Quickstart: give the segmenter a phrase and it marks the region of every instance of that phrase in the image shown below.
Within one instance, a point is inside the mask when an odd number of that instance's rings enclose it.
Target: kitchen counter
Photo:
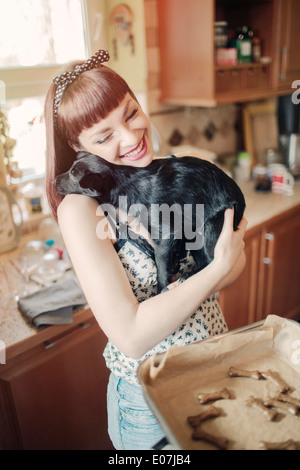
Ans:
[[[247,231],[248,230],[278,215],[295,207],[300,204],[300,181],[296,181],[294,195],[290,196],[268,193],[255,192],[253,181],[241,186],[245,196],[246,202],[246,217],[248,221]],[[37,332],[35,328],[29,324],[19,312],[15,301],[11,299],[3,308],[3,302],[1,302],[0,317],[0,340],[4,341],[6,347],[36,334]],[[33,232],[23,236],[20,244],[16,250],[0,255],[0,261],[6,260],[17,255],[21,248],[30,240],[39,240],[37,232]],[[0,275],[1,286],[3,282],[3,273],[1,270]]]
[[[286,211],[287,211],[300,204],[300,181],[295,181],[294,194],[290,196],[279,194],[275,194],[271,192],[263,193],[254,190],[254,184],[252,181],[240,186],[244,194],[246,202],[246,208],[245,215],[248,222],[247,229],[252,228]]]
[[[17,303],[10,291],[1,264],[0,273],[0,297],[1,301],[0,314],[0,340],[4,342],[7,347],[18,342],[36,334],[37,332],[36,328],[30,324],[18,310]],[[22,236],[21,241],[16,249],[2,254],[0,256],[0,262],[6,263],[17,258],[21,250],[29,241],[40,240],[40,237],[38,231],[33,231]],[[75,276],[74,271],[70,270],[65,272],[62,278],[70,277],[71,276]],[[38,290],[38,286],[32,282],[31,285],[31,291]]]
[[[1,291],[0,325],[0,340],[4,341],[6,347],[36,333],[36,331],[23,317],[18,310],[15,300],[11,298],[8,298],[9,293],[5,296],[5,291]],[[37,239],[36,231],[31,233],[23,235],[19,246],[13,250],[0,255],[0,262],[6,262],[12,258],[17,257],[22,247],[28,242]],[[8,288],[5,276],[1,265],[0,278],[0,286],[7,291]]]

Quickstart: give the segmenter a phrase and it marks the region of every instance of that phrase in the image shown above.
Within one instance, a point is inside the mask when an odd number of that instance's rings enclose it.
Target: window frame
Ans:
[[[56,64],[54,65],[47,65],[31,66],[0,68],[0,80],[5,83],[5,89],[6,101],[16,99],[39,96],[43,96],[46,94],[52,79],[60,72],[63,64]],[[102,18],[105,17],[105,0],[81,0],[83,15],[84,28],[85,32],[86,54],[88,57],[97,50],[106,47],[106,42],[105,23]],[[99,29],[99,22],[103,24]]]
[[[60,73],[64,64],[11,67],[0,67],[0,105],[4,105],[9,101],[38,97],[46,97],[47,92],[54,77]],[[83,17],[86,57],[89,57],[100,48],[107,49],[106,28],[106,0],[81,0]],[[24,175],[17,181],[19,185],[44,178],[44,173],[40,174]],[[7,184],[9,185],[13,184],[13,181]]]

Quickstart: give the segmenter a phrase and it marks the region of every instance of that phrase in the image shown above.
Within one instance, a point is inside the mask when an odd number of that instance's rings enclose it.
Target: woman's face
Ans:
[[[128,93],[119,106],[115,109],[104,119],[95,124],[91,127],[82,131],[78,139],[79,145],[75,150],[82,150],[96,155],[114,164],[124,165],[129,166],[144,167],[150,164],[153,158],[153,152],[151,136],[151,128],[149,120],[136,101]]]

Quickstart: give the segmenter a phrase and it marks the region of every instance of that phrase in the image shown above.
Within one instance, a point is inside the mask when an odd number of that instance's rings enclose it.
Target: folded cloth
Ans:
[[[23,297],[18,300],[18,307],[20,311],[26,318],[30,322],[38,329],[44,328],[49,325],[54,325],[71,324],[73,321],[73,313],[80,308],[82,308],[87,304],[86,299],[76,279],[69,278],[53,284],[27,296]]]

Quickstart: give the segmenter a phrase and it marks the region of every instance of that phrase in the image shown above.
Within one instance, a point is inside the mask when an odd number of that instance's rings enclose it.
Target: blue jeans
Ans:
[[[116,450],[142,450],[150,449],[165,436],[145,401],[141,388],[132,384],[121,378],[117,377],[111,373],[109,380],[107,392],[108,426],[108,432],[111,440]]]

